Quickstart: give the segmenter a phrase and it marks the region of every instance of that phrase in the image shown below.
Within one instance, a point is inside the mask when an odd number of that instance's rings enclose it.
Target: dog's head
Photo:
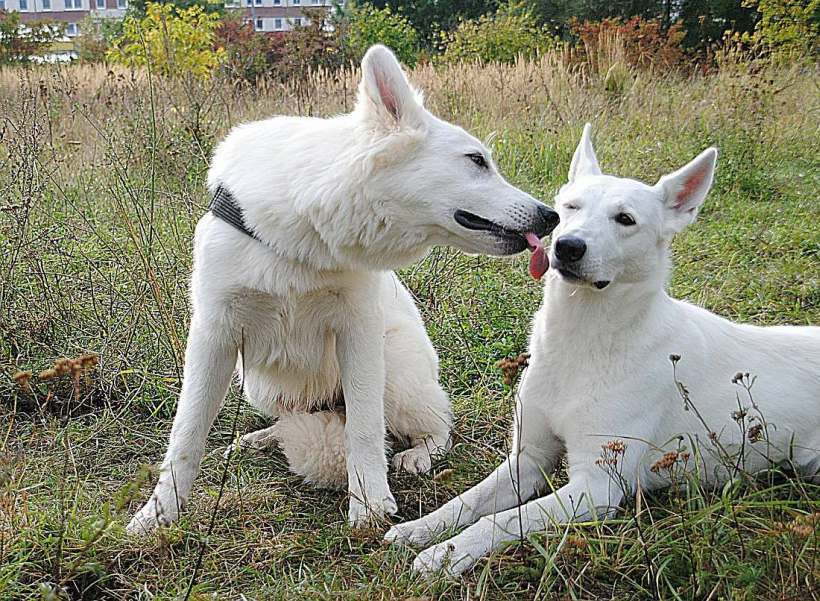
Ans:
[[[489,148],[460,128],[437,118],[425,109],[418,94],[412,89],[395,57],[385,46],[373,46],[365,55],[362,65],[362,80],[354,114],[367,134],[365,190],[369,207],[376,201],[380,233],[371,237],[370,254],[392,255],[388,263],[401,263],[437,244],[446,244],[470,253],[508,255],[520,252],[552,231],[559,219],[556,212],[505,181],[494,164]]]
[[[554,233],[550,250],[550,264],[563,279],[599,290],[605,289],[613,282],[634,283],[665,276],[665,264],[668,246],[672,237],[693,221],[712,184],[717,154],[716,148],[708,148],[681,169],[662,177],[653,187],[635,180],[605,175],[601,173],[590,138],[591,126],[587,124],[572,160],[568,183],[561,188],[556,198],[556,206],[562,221]]]

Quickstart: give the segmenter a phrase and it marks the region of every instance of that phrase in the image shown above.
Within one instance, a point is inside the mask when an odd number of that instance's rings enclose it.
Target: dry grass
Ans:
[[[230,468],[214,531],[202,545],[224,470],[220,451],[229,442],[235,395],[215,428],[189,511],[180,524],[145,542],[127,538],[122,522],[148,491],[151,474],[139,466],[160,460],[176,401],[189,308],[186,293],[193,227],[206,206],[204,178],[211,147],[236,123],[277,113],[327,115],[351,109],[357,74],[316,74],[308,82],[240,89],[221,81],[207,87],[99,67],[0,70],[0,374],[0,495],[0,598],[171,598],[185,593],[202,548],[202,566],[192,594],[256,598],[567,598],[806,599],[818,597],[817,486],[781,477],[720,491],[642,500],[613,523],[574,526],[559,536],[540,537],[482,563],[463,580],[422,582],[407,573],[412,554],[381,547],[379,533],[353,533],[345,526],[342,495],[311,490],[289,475],[279,454],[244,458]],[[717,182],[697,225],[677,242],[673,291],[731,318],[767,323],[820,323],[820,209],[817,202],[819,149],[817,79],[814,70],[727,63],[722,71],[704,78],[610,69],[619,61],[615,52],[589,68],[553,54],[513,66],[419,68],[411,74],[433,111],[485,137],[495,130],[494,153],[509,179],[547,201],[562,181],[584,120],[594,121],[600,160],[611,171],[653,180],[713,143],[722,149]],[[494,363],[524,350],[530,317],[539,302],[539,287],[527,278],[524,259],[506,262],[436,250],[425,262],[402,273],[417,298],[442,359],[443,381],[455,400],[458,439],[453,453],[436,470],[442,478],[393,477],[402,519],[431,509],[486,474],[506,450],[511,397]],[[11,377],[17,371],[41,372],[58,358],[93,351],[101,361],[79,400],[71,387],[49,389],[32,377],[32,394],[24,394]],[[250,430],[263,420],[242,408],[239,429]]]

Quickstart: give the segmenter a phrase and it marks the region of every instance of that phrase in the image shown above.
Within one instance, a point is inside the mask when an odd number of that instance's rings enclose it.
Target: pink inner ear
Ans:
[[[395,95],[388,83],[386,79],[383,75],[377,75],[376,79],[379,92],[383,104],[390,114],[397,119],[399,118],[398,109],[398,103]]]
[[[673,207],[678,210],[683,209],[692,196],[703,183],[708,173],[708,168],[701,168],[685,181],[681,189],[678,193]]]

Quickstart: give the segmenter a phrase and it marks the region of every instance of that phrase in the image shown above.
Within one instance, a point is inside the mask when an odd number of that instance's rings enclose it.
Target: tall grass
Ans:
[[[312,490],[287,473],[281,456],[243,457],[229,469],[223,495],[221,451],[230,439],[232,414],[217,423],[185,519],[145,542],[126,538],[121,523],[148,491],[151,472],[139,467],[160,460],[180,386],[180,369],[190,307],[187,294],[193,228],[207,205],[204,177],[212,147],[234,124],[275,114],[330,115],[352,109],[358,73],[314,73],[305,81],[237,87],[223,80],[201,85],[97,66],[0,70],[0,570],[0,598],[170,598],[186,592],[195,564],[202,563],[191,595],[213,592],[220,598],[328,598],[560,598],[806,599],[818,597],[818,486],[784,477],[745,482],[716,492],[696,489],[649,498],[639,496],[611,523],[572,526],[489,559],[462,581],[417,581],[408,574],[410,554],[381,547],[378,533],[354,533],[345,526],[342,495]],[[721,69],[707,77],[633,70],[623,66],[616,47],[608,46],[586,64],[556,52],[513,65],[418,67],[410,74],[432,111],[486,138],[494,132],[493,152],[508,179],[548,202],[562,182],[584,121],[594,122],[599,158],[607,171],[654,181],[714,143],[721,151],[716,185],[696,225],[677,241],[673,292],[733,319],[802,324],[820,322],[820,241],[818,103],[816,72],[805,67],[771,67],[724,58]],[[540,288],[526,276],[525,259],[506,261],[466,257],[441,249],[401,274],[416,296],[442,361],[442,381],[454,400],[457,417],[455,450],[437,468],[440,478],[401,476],[390,480],[404,519],[429,510],[484,476],[505,452],[512,394],[493,365],[524,350],[530,318],[540,299]],[[101,362],[80,396],[69,381],[33,379],[27,394],[10,377],[17,370],[46,370],[57,358],[97,352]],[[239,429],[250,430],[263,419],[243,408]],[[213,532],[206,531],[217,494],[223,498]]]

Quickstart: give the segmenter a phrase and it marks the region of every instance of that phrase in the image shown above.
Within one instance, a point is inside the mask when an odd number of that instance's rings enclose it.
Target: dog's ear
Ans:
[[[661,193],[666,209],[666,223],[675,234],[695,220],[699,208],[703,202],[712,184],[716,165],[717,149],[711,146],[686,165],[673,173],[661,177],[655,186]]]
[[[373,45],[366,53],[362,61],[362,76],[357,103],[357,107],[388,129],[394,129],[398,126],[416,126],[420,124],[422,107],[415,92],[409,83],[397,59],[389,49],[382,45]]]
[[[568,176],[569,183],[573,183],[578,177],[588,175],[600,175],[601,171],[594,150],[591,139],[591,133],[592,127],[590,123],[586,123],[583,132],[581,140],[578,145],[573,156]]]

